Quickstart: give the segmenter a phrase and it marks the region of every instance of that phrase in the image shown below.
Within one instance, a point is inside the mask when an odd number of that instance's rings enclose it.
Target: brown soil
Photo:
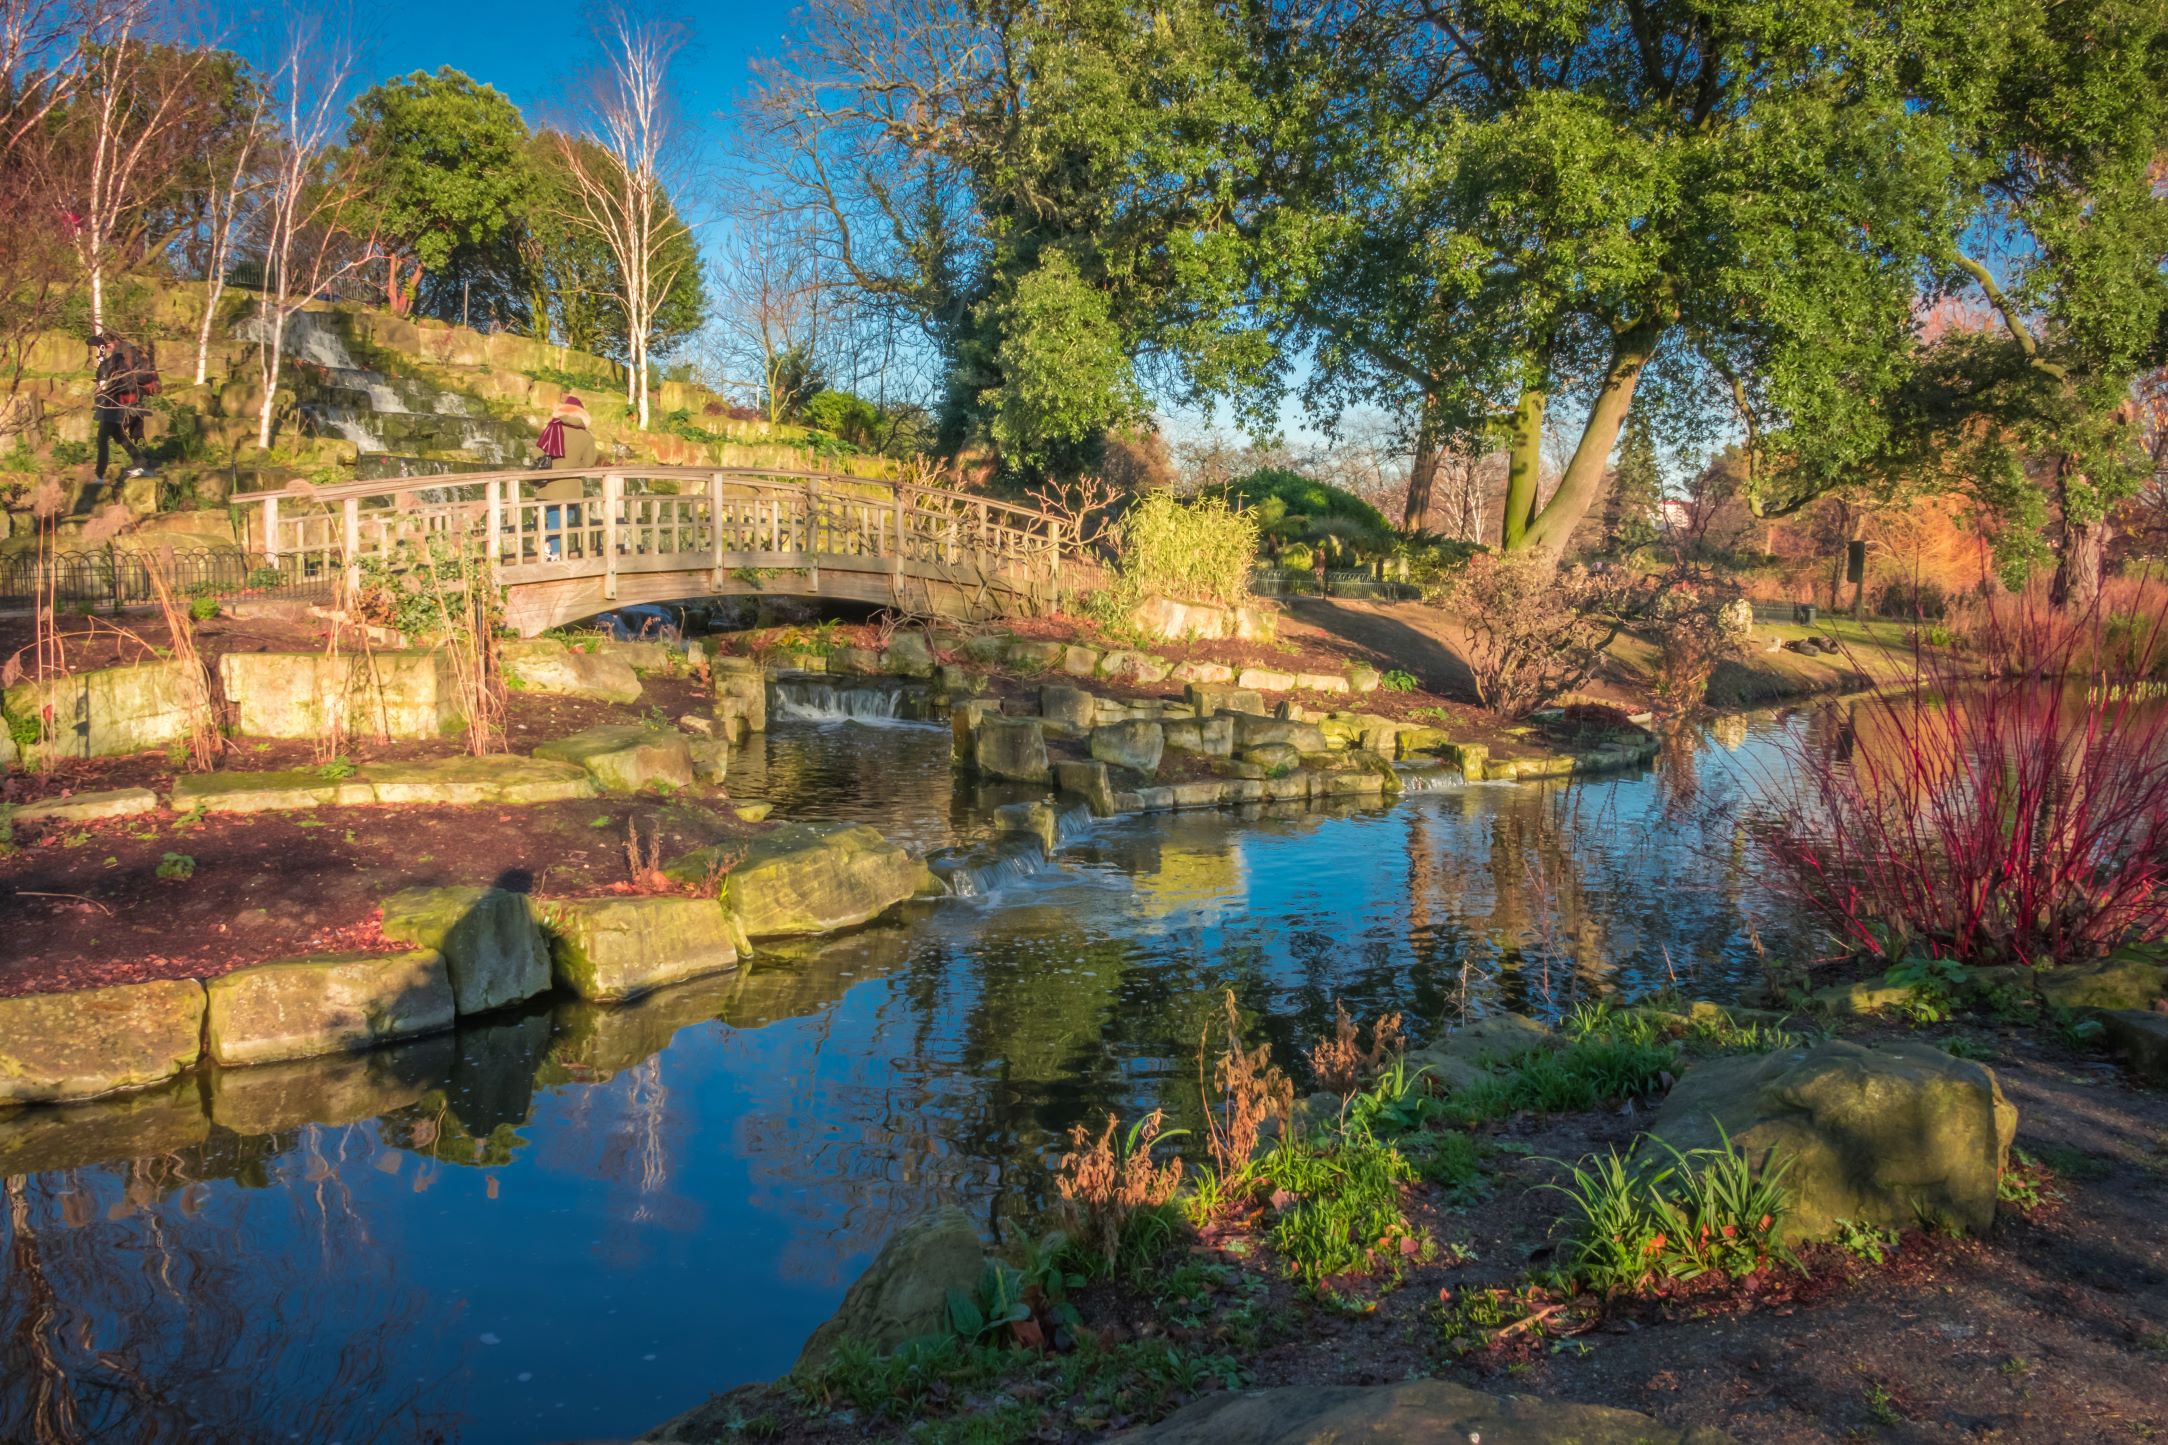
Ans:
[[[755,831],[731,815],[685,800],[614,798],[513,808],[365,807],[185,820],[164,812],[18,837],[15,851],[0,859],[0,997],[165,978],[211,977],[251,963],[319,951],[363,950],[382,945],[376,927],[381,899],[406,887],[492,884],[558,898],[628,891],[627,829],[636,825],[643,840],[659,837],[664,860],[694,848],[743,838]],[[185,878],[159,878],[157,869],[173,854],[191,859],[194,870]]]
[[[2012,1033],[1992,1063],[2021,1116],[2018,1146],[2042,1164],[2046,1201],[2027,1216],[2009,1206],[1992,1237],[1965,1241],[1909,1231],[1881,1266],[1824,1245],[1803,1252],[1804,1272],[1772,1266],[1738,1283],[1705,1280],[1637,1300],[1567,1302],[1555,1314],[1462,1356],[1440,1332],[1450,1305],[1483,1290],[1511,1291],[1549,1262],[1561,1213],[1554,1160],[1626,1143],[1645,1122],[1646,1108],[1509,1124],[1495,1133],[1489,1194],[1458,1209],[1419,1189],[1408,1210],[1445,1247],[1355,1313],[1306,1299],[1273,1271],[1268,1250],[1227,1257],[1248,1279],[1227,1300],[1264,1286],[1265,1340],[1239,1357],[1249,1385],[1374,1384],[1430,1373],[1481,1389],[1642,1410],[1672,1427],[1714,1426],[1741,1441],[2138,1441],[2168,1427],[2168,1239],[2159,1227],[2168,1202],[2168,1097],[2132,1088],[2110,1068]],[[697,1419],[766,1418],[780,1440],[832,1442],[907,1438],[904,1426],[810,1413],[785,1389],[769,1385],[717,1397]],[[1120,1289],[1092,1287],[1082,1303],[1087,1325],[1110,1342],[1155,1334],[1225,1351],[1220,1325],[1170,1326],[1151,1302]],[[1166,1412],[1178,1398],[1084,1429],[1065,1408],[1051,1411],[1037,1439],[1085,1440]],[[1507,1322],[1526,1316],[1530,1303],[1508,1303]],[[959,1400],[945,1406],[968,1413],[985,1403]]]

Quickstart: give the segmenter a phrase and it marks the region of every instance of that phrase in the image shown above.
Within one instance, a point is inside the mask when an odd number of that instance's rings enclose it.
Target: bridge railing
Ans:
[[[386,479],[318,487],[303,483],[232,498],[256,509],[255,545],[271,558],[298,557],[352,570],[366,557],[393,557],[438,535],[479,542],[505,585],[599,576],[612,599],[618,574],[707,570],[715,587],[734,569],[803,570],[816,593],[822,565],[1000,589],[1050,600],[1059,584],[1065,524],[1045,513],[959,492],[821,473],[621,465],[546,471],[508,471]]]

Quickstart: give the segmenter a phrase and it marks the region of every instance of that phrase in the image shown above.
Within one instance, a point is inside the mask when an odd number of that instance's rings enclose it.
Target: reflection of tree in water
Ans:
[[[217,1133],[199,1148],[110,1165],[9,1176],[4,1182],[8,1239],[0,1291],[0,1438],[52,1445],[97,1441],[445,1440],[448,1422],[422,1409],[419,1386],[393,1384],[394,1348],[413,1336],[422,1311],[418,1297],[382,1284],[365,1291],[338,1289],[335,1273],[305,1279],[299,1266],[311,1251],[239,1250],[237,1238],[275,1235],[279,1222],[249,1216],[285,1204],[289,1232],[314,1239],[324,1263],[349,1270],[372,1256],[369,1233],[336,1175],[350,1131],[307,1128],[272,1139]],[[304,1164],[307,1187],[277,1187],[265,1164],[279,1157]],[[206,1183],[217,1178],[245,1186],[213,1196]],[[296,1340],[311,1342],[307,1358],[297,1358]]]

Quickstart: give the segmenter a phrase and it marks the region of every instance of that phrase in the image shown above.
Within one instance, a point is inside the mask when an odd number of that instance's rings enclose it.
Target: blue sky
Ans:
[[[363,49],[356,90],[394,76],[450,65],[505,92],[535,122],[545,114],[567,78],[596,57],[591,21],[596,7],[581,0],[362,0],[354,6],[353,30]],[[719,145],[729,136],[728,124],[715,119],[744,93],[753,56],[775,53],[791,21],[794,4],[779,0],[755,0],[680,12],[627,0],[631,10],[680,18],[691,37],[675,68],[684,123]],[[261,46],[256,35],[280,30],[280,7],[240,1],[227,43],[247,53]]]

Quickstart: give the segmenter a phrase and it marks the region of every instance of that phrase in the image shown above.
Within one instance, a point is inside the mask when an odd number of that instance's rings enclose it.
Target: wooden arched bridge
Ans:
[[[963,619],[1050,609],[1063,582],[1064,522],[1049,514],[959,492],[822,473],[617,465],[583,469],[527,470],[406,477],[245,493],[231,499],[254,509],[251,545],[287,571],[354,571],[366,558],[413,559],[436,537],[486,559],[505,593],[507,622],[525,636],[628,604],[756,594],[835,598]]]

